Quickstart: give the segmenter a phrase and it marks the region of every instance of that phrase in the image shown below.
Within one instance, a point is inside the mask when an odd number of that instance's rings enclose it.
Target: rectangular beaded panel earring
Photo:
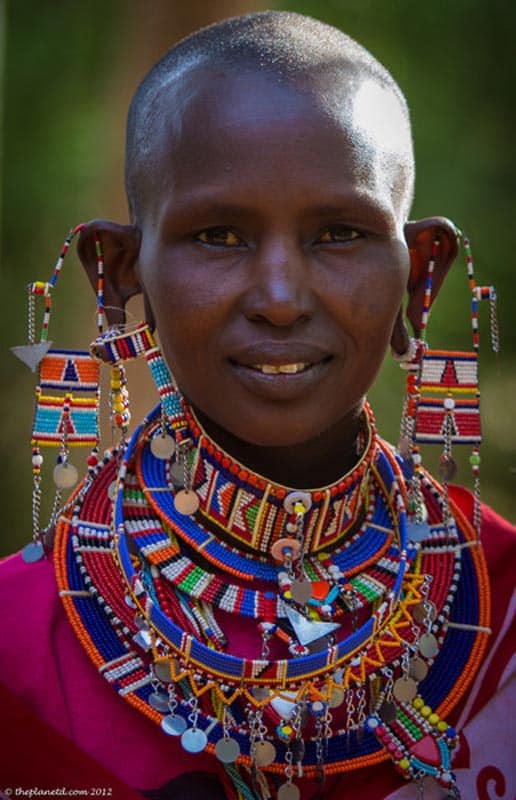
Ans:
[[[81,224],[71,230],[65,240],[49,281],[36,281],[28,284],[28,344],[11,348],[12,352],[34,372],[40,372],[35,392],[35,409],[31,440],[33,485],[32,502],[33,539],[23,550],[23,559],[29,562],[37,560],[43,556],[50,540],[55,522],[62,510],[61,497],[64,490],[72,489],[78,479],[78,470],[69,460],[70,447],[86,446],[93,448],[87,463],[97,463],[97,450],[99,438],[98,414],[99,398],[99,367],[87,351],[51,349],[52,342],[48,339],[53,293],[72,240],[81,231]],[[57,460],[53,470],[55,493],[48,524],[43,530],[39,524],[42,500],[41,475],[44,458],[41,452],[42,446],[58,448]],[[36,305],[39,297],[44,301],[40,338],[36,340]]]
[[[479,348],[478,305],[481,300],[489,300],[492,350],[499,352],[499,336],[496,309],[496,292],[493,286],[478,286],[475,280],[473,259],[469,239],[459,232],[465,254],[471,300],[472,351],[435,350],[428,347],[426,333],[430,311],[433,272],[440,246],[440,238],[435,238],[428,267],[420,326],[421,332],[420,339],[414,341],[405,359],[400,359],[402,368],[407,369],[406,394],[401,429],[399,451],[413,463],[414,475],[409,485],[409,523],[416,538],[419,525],[422,534],[427,528],[418,473],[421,469],[421,457],[418,444],[438,444],[442,447],[439,471],[443,483],[444,513],[448,518],[448,483],[453,480],[457,472],[457,465],[453,457],[453,446],[463,444],[472,446],[470,460],[474,486],[474,525],[479,537],[481,524],[480,485],[480,461],[479,448],[482,440],[480,417],[480,394],[478,376],[478,352]]]

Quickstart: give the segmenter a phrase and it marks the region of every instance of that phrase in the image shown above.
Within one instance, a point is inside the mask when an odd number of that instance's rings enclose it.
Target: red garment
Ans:
[[[221,773],[220,765],[209,754],[191,755],[183,751],[178,741],[164,735],[161,729],[118,696],[93,666],[69,624],[57,592],[51,560],[26,565],[18,554],[0,562],[0,606],[3,612],[0,652],[0,680],[42,720],[75,745],[41,732],[41,753],[51,744],[47,758],[34,758],[34,728],[21,709],[17,714],[19,725],[9,724],[11,748],[0,747],[0,792],[11,786],[27,787],[63,787],[63,761],[73,764],[68,789],[92,789],[91,775],[95,775],[94,762],[112,775],[112,794],[96,795],[131,800],[129,788],[124,794],[123,782],[137,790],[155,790],[182,773],[193,772],[189,790],[176,785],[169,796],[181,800],[199,788],[191,797],[216,796],[215,774],[211,794],[204,773]],[[489,800],[488,786],[492,781],[498,798],[516,797],[516,773],[510,739],[516,710],[511,709],[510,681],[514,634],[510,624],[513,618],[511,552],[514,546],[516,529],[488,508],[484,508],[482,539],[492,584],[492,633],[480,672],[467,696],[447,719],[461,730],[460,748],[453,761],[463,799]],[[405,785],[390,762],[327,779],[323,795],[328,800],[362,799],[375,800],[414,798],[414,787]],[[466,515],[471,519],[472,497],[465,489],[453,488],[452,497]],[[89,757],[81,768],[73,761],[78,755],[77,748]],[[306,783],[302,797],[315,795],[315,782]]]

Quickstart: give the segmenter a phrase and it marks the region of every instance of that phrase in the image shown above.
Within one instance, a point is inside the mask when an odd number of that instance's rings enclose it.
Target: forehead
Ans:
[[[296,191],[302,191],[303,182],[346,182],[358,191],[390,199],[398,212],[406,188],[405,174],[411,159],[410,134],[398,98],[371,78],[354,70],[345,75],[327,72],[289,81],[254,69],[231,70],[221,67],[212,68],[198,67],[184,74],[180,80],[163,87],[155,99],[155,130],[152,137],[151,169],[147,179],[153,190],[147,193],[147,204],[161,203],[163,196],[172,197],[202,185],[219,184],[224,177],[229,181],[244,170],[256,185],[277,180],[283,187],[293,184]]]

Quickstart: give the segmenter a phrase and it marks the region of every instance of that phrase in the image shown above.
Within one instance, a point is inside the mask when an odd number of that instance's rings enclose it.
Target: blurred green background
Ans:
[[[1,89],[2,132],[1,215],[2,342],[1,407],[4,521],[0,551],[7,554],[30,539],[30,433],[35,376],[7,351],[9,346],[26,342],[26,283],[49,277],[66,231],[77,222],[99,216],[127,221],[123,186],[124,113],[140,78],[174,41],[201,25],[234,14],[271,7],[300,11],[337,25],[364,44],[389,68],[406,94],[412,112],[417,164],[417,192],[412,218],[438,214],[447,215],[469,233],[473,243],[478,282],[497,284],[502,350],[498,359],[489,351],[488,308],[481,307],[481,379],[484,435],[482,474],[483,499],[513,521],[516,517],[516,396],[513,262],[516,236],[514,189],[516,182],[514,150],[516,62],[512,54],[516,25],[516,6],[501,0],[391,0],[328,0],[267,3],[227,0],[209,3],[194,0],[186,4],[162,0],[53,0],[45,4],[34,0],[11,0],[0,5]],[[50,338],[60,347],[85,346],[95,334],[94,299],[71,252],[56,292]],[[463,261],[456,265],[433,312],[428,337],[433,347],[469,348],[469,299]],[[388,362],[371,395],[381,432],[389,439],[397,439],[403,380],[398,367]],[[149,380],[133,380],[133,421],[156,399]],[[461,464],[460,481],[471,485],[466,463]],[[428,454],[425,463],[435,464],[435,455]]]

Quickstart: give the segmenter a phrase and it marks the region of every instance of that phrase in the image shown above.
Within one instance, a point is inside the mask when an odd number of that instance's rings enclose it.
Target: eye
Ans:
[[[345,225],[331,225],[321,234],[316,243],[321,244],[332,244],[347,243],[362,237],[362,234],[358,231]]]
[[[208,245],[216,247],[236,247],[243,246],[244,242],[230,229],[226,227],[220,226],[203,230],[196,234],[196,240]]]

